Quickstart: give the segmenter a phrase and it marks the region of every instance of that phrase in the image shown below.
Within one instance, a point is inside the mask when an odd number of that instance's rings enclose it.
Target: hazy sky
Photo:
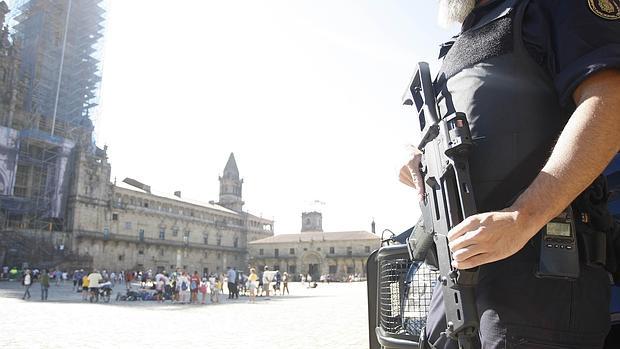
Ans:
[[[435,23],[436,0],[289,0],[199,1],[111,0],[108,5],[101,98],[95,124],[96,139],[99,146],[107,145],[113,176],[120,180],[130,176],[163,191],[181,190],[185,197],[206,201],[218,199],[219,178],[230,152],[234,152],[244,184],[243,189],[244,208],[257,215],[275,219],[275,234],[300,232],[301,213],[314,200],[323,201],[323,227],[325,231],[368,230],[374,216],[379,232],[386,227],[398,232],[414,224],[419,211],[412,191],[397,181],[405,144],[413,143],[416,126],[413,111],[401,106],[401,97],[418,60],[434,61],[439,44],[453,33],[439,29]]]

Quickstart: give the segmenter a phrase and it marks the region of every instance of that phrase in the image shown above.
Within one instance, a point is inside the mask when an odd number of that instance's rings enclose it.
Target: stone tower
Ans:
[[[244,203],[242,200],[242,188],[243,180],[240,178],[238,168],[235,160],[234,153],[231,153],[224,169],[223,176],[219,177],[220,185],[219,201],[218,204],[237,212],[241,212]]]
[[[302,212],[302,227],[301,232],[322,232],[322,213],[315,211],[310,212]]]

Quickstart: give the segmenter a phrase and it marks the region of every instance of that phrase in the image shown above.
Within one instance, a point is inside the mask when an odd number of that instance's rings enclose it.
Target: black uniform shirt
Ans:
[[[590,75],[603,69],[612,68],[620,68],[620,0],[530,0],[523,22],[523,34],[524,42],[530,54],[549,74],[553,81],[561,104],[570,109],[574,108],[572,94],[576,87]],[[492,0],[486,4],[477,7],[464,22],[462,30],[466,30],[479,19],[502,0]]]

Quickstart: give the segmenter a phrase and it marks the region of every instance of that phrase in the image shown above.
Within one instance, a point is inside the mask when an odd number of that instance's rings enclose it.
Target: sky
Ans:
[[[180,190],[184,197],[205,201],[218,200],[219,178],[230,153],[234,152],[243,183],[244,210],[274,220],[275,234],[297,233],[301,230],[301,211],[317,209],[323,212],[323,231],[370,230],[373,217],[379,234],[386,228],[398,233],[415,224],[419,211],[413,190],[398,182],[398,171],[405,158],[405,145],[417,143],[414,111],[401,105],[401,98],[419,60],[435,62],[439,44],[452,36],[455,30],[443,30],[436,25],[436,0],[258,0],[214,1],[106,0],[107,20],[103,47],[102,82],[98,109],[95,118],[95,140],[100,147],[107,146],[113,180],[121,181],[126,177],[137,179],[159,191],[172,192]]]

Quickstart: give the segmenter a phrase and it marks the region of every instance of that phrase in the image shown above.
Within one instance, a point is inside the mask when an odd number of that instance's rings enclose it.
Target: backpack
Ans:
[[[190,286],[191,290],[195,290],[197,287],[196,281],[194,280],[192,280]]]
[[[181,284],[181,289],[182,291],[186,291],[188,287],[187,286],[186,280],[185,282],[184,280]]]

